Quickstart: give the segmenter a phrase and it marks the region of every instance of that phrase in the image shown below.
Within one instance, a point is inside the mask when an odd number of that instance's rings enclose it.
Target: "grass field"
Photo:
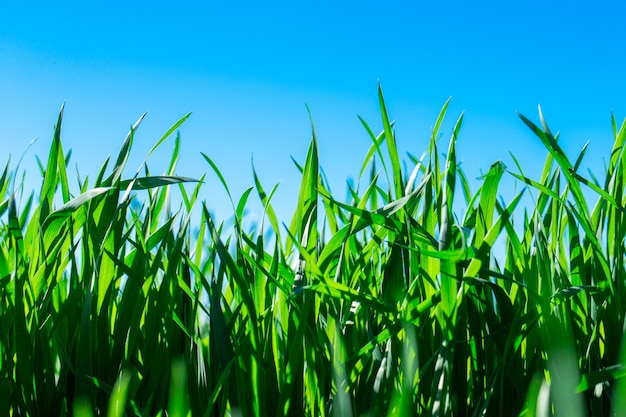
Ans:
[[[271,202],[277,186],[268,187],[253,173],[250,187],[240,196],[232,196],[218,166],[205,154],[208,175],[217,177],[232,200],[232,222],[213,218],[204,200],[203,178],[191,179],[177,174],[179,139],[175,134],[187,115],[160,138],[150,153],[167,140],[176,142],[168,171],[154,176],[144,164],[135,175],[124,176],[137,122],[122,145],[117,159],[105,161],[98,176],[69,183],[66,171],[70,156],[61,145],[62,110],[46,160],[41,165],[41,190],[25,190],[18,169],[7,163],[0,175],[0,415],[19,416],[167,416],[381,416],[549,416],[595,416],[626,415],[626,348],[622,348],[626,307],[625,124],[613,123],[613,149],[608,149],[605,171],[599,176],[579,173],[585,149],[573,158],[565,155],[540,112],[537,123],[519,116],[545,146],[547,155],[540,178],[527,178],[523,169],[536,161],[517,161],[513,171],[495,161],[475,191],[457,163],[456,142],[462,131],[459,117],[448,140],[439,140],[448,102],[435,122],[423,156],[401,158],[380,88],[381,133],[362,122],[372,144],[358,175],[362,189],[350,189],[351,201],[340,201],[332,195],[320,169],[315,129],[305,160],[297,165],[303,177],[293,219],[277,219]],[[244,212],[251,199],[258,199],[264,208],[263,220],[245,230]],[[503,177],[515,177],[521,191],[507,202],[498,196]],[[180,194],[180,206],[172,204],[172,193]]]

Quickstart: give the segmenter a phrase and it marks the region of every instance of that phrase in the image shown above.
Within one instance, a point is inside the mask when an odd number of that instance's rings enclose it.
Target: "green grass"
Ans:
[[[462,116],[458,118],[447,143],[440,143],[448,102],[442,107],[423,156],[400,158],[389,114],[379,87],[381,133],[362,121],[372,144],[360,169],[359,188],[349,188],[350,201],[335,199],[320,169],[315,128],[304,163],[296,165],[303,177],[293,218],[286,222],[276,216],[271,200],[277,187],[266,188],[253,168],[252,186],[240,196],[233,196],[218,166],[204,153],[209,175],[218,177],[233,205],[233,227],[211,216],[202,179],[176,175],[180,137],[176,135],[170,166],[162,176],[149,173],[148,156],[174,134],[189,115],[180,119],[157,142],[133,177],[124,176],[135,133],[143,117],[133,126],[114,162],[105,161],[97,177],[70,186],[66,169],[70,158],[61,143],[62,109],[37,193],[25,190],[17,169],[7,163],[0,176],[0,415],[119,416],[300,416],[424,416],[595,416],[622,415],[626,409],[626,348],[622,348],[626,306],[624,257],[626,236],[624,147],[626,127],[613,121],[614,141],[602,178],[579,173],[586,146],[574,160],[567,157],[540,112],[538,125],[520,114],[522,120],[545,146],[547,155],[540,179],[527,177],[521,160],[514,171],[495,161],[474,191],[457,163],[456,142],[462,139]],[[264,217],[254,228],[244,229],[244,213],[250,199],[258,199],[264,209]],[[499,195],[500,184],[505,177],[515,177],[521,191],[506,202]],[[180,194],[178,208],[170,197],[173,192]]]

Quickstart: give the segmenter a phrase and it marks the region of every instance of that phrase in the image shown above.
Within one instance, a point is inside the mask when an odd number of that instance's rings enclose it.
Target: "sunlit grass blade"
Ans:
[[[125,189],[132,184],[131,190],[143,190],[187,182],[198,182],[198,180],[192,178],[180,176],[173,176],[169,175],[167,176],[159,176],[139,177],[133,180],[121,180],[119,187],[121,189]]]
[[[132,146],[135,132],[145,117],[147,113],[143,113],[135,123],[131,127],[128,134],[121,147],[111,176],[101,184],[102,186],[115,185],[121,180],[122,174],[128,160]],[[96,185],[100,185],[98,181]]]
[[[398,150],[394,133],[392,129],[383,95],[382,88],[379,83],[378,92],[379,103],[387,148],[390,159],[391,165],[393,183],[395,194],[395,198],[399,200],[403,195],[404,186],[402,177],[401,166]]]
[[[463,118],[462,114],[455,125],[449,145],[444,174],[444,182],[441,187],[442,191],[440,214],[439,245],[438,246],[439,251],[445,251],[449,249],[452,244],[453,212],[454,197],[456,184],[457,165],[456,158],[456,142]],[[442,322],[442,328],[446,329],[450,338],[451,338],[454,331],[455,323],[455,307],[457,303],[457,294],[459,290],[459,283],[456,264],[448,259],[440,259],[440,283],[441,287],[442,301],[439,307],[441,312],[440,319]]]

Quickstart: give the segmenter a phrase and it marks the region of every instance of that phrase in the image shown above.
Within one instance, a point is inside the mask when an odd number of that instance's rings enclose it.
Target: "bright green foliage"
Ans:
[[[61,416],[223,416],[381,416],[617,415],[626,408],[625,277],[625,162],[626,122],[618,129],[614,119],[614,144],[603,181],[585,178],[578,172],[586,147],[572,163],[539,113],[540,126],[519,115],[548,151],[541,179],[528,178],[517,160],[517,172],[508,172],[502,162],[494,162],[475,193],[457,162],[456,145],[461,138],[462,115],[453,127],[443,160],[438,143],[449,102],[443,106],[423,156],[401,162],[394,131],[380,86],[381,134],[361,120],[372,142],[356,182],[365,188],[349,188],[352,200],[344,203],[333,196],[320,168],[315,128],[304,165],[295,164],[303,175],[295,212],[288,226],[277,218],[271,202],[278,186],[266,190],[253,166],[253,185],[235,200],[218,166],[204,153],[211,174],[217,176],[233,206],[232,224],[213,219],[202,181],[176,175],[180,137],[176,136],[170,166],[163,175],[150,175],[147,158],[189,118],[187,114],[159,139],[133,177],[123,177],[140,118],[132,128],[110,170],[107,159],[92,186],[86,178],[73,192],[66,171],[69,159],[61,144],[62,109],[42,176],[41,192],[24,198],[24,186],[8,162],[0,175],[0,415]],[[250,230],[244,228],[244,213],[250,199],[259,197],[265,216]],[[506,203],[497,193],[502,182],[516,177],[522,190]],[[172,212],[171,187],[178,187],[182,203]],[[532,203],[522,203],[525,193]]]

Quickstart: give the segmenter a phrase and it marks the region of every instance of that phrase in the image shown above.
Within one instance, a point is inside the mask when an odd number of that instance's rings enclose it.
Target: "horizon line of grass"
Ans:
[[[521,114],[520,118],[545,146],[548,154],[539,180],[527,177],[515,156],[516,173],[497,160],[488,170],[475,193],[457,161],[456,147],[464,116],[458,117],[442,157],[439,141],[450,100],[444,104],[434,124],[426,151],[418,158],[409,155],[410,168],[399,156],[393,125],[380,86],[378,90],[382,129],[378,134],[361,118],[372,144],[361,167],[358,182],[364,189],[348,185],[351,202],[334,198],[319,163],[317,134],[311,116],[311,142],[303,165],[296,162],[302,179],[292,220],[280,223],[272,203],[278,185],[266,191],[253,165],[253,186],[234,197],[216,163],[207,154],[201,154],[226,191],[233,209],[233,230],[214,218],[202,198],[203,176],[197,179],[176,175],[181,137],[177,132],[190,114],[180,119],[156,142],[132,178],[123,175],[142,116],[132,127],[113,163],[107,158],[93,183],[77,178],[78,192],[72,193],[66,169],[70,158],[61,143],[62,107],[55,129],[38,197],[32,191],[23,204],[15,203],[24,186],[8,163],[0,175],[0,415],[214,416],[397,415],[472,416],[620,415],[626,407],[626,350],[623,346],[626,304],[624,263],[626,227],[624,190],[626,121],[619,127],[612,117],[614,142],[603,180],[578,173],[587,147],[571,161],[539,111],[539,126]],[[173,154],[165,174],[152,176],[146,162],[152,153],[175,133]],[[243,229],[245,210],[254,193],[264,208],[263,218],[250,230]],[[498,194],[505,174],[524,185],[507,203]],[[183,198],[178,209],[171,206],[172,185]],[[192,210],[200,209],[199,224],[192,224]],[[453,211],[457,200],[463,199],[464,213]],[[495,256],[496,242],[503,242],[502,256]],[[527,193],[533,204],[520,203]]]

